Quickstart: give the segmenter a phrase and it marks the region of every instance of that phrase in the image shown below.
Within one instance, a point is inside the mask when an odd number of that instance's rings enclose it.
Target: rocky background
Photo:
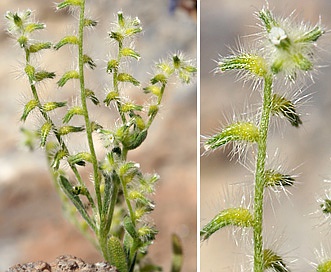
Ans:
[[[323,184],[323,180],[331,176],[331,132],[330,119],[331,115],[330,68],[330,36],[329,31],[321,41],[320,60],[318,64],[323,66],[315,77],[315,83],[301,86],[306,94],[312,94],[310,101],[299,108],[303,122],[302,128],[295,129],[282,120],[275,129],[271,129],[269,152],[271,159],[280,163],[295,174],[299,174],[298,183],[288,196],[282,195],[278,202],[275,198],[271,206],[269,198],[266,202],[265,227],[266,236],[269,245],[275,241],[275,246],[279,253],[285,255],[288,261],[299,260],[290,265],[291,271],[314,271],[311,262],[317,262],[314,252],[323,243],[327,249],[331,249],[330,222],[320,226],[321,219],[311,215],[319,208],[315,197],[323,195],[323,188],[330,185]],[[233,112],[242,113],[246,104],[261,101],[258,92],[252,92],[248,83],[244,87],[242,82],[234,82],[235,78],[234,74],[215,75],[211,72],[216,66],[214,60],[219,59],[219,54],[224,56],[230,52],[227,46],[237,49],[238,36],[249,35],[258,31],[253,13],[259,10],[267,2],[262,0],[237,1],[227,0],[206,0],[201,3],[201,135],[211,135],[226,122],[225,116],[231,120]],[[205,224],[222,208],[226,208],[228,203],[224,203],[224,188],[235,183],[252,184],[252,175],[241,165],[229,160],[229,149],[217,151],[201,158],[201,225]],[[233,268],[242,264],[245,271],[250,271],[247,263],[243,263],[246,254],[253,254],[249,244],[242,248],[236,247],[229,231],[223,230],[201,245],[201,271],[240,271]],[[296,9],[296,19],[308,21],[313,25],[319,21],[319,15],[326,30],[331,28],[331,2],[327,0],[303,0],[281,1],[269,0],[269,5],[279,16],[286,16]],[[278,147],[277,159],[272,158]]]
[[[86,262],[102,261],[102,257],[93,247],[63,216],[60,203],[49,177],[42,150],[32,153],[25,150],[21,143],[22,139],[19,129],[22,125],[19,120],[28,89],[25,78],[21,78],[23,67],[23,56],[21,51],[8,36],[4,30],[4,19],[1,19],[0,40],[1,63],[0,68],[0,234],[0,272],[15,264],[40,260],[51,263],[58,255],[69,254],[82,258]],[[160,116],[152,127],[145,144],[131,155],[131,159],[140,163],[145,172],[157,172],[161,177],[155,197],[156,209],[151,218],[160,230],[155,243],[150,249],[150,256],[154,262],[161,265],[168,271],[171,259],[171,234],[175,232],[182,238],[185,255],[184,271],[196,271],[196,251],[197,247],[196,236],[196,145],[196,85],[184,86],[177,84],[168,88]],[[102,88],[108,80],[106,72],[102,67],[109,51],[109,43],[107,39],[107,32],[116,12],[121,9],[125,14],[139,17],[144,27],[144,33],[136,46],[142,57],[138,68],[134,73],[142,82],[147,82],[154,62],[172,52],[182,51],[192,58],[196,59],[196,21],[183,10],[177,10],[170,15],[168,0],[124,0],[118,1],[97,0],[88,2],[88,13],[100,22],[95,31],[90,31],[87,48],[99,65],[100,73],[87,78],[102,95]],[[57,42],[63,35],[72,32],[74,19],[65,12],[55,12],[53,0],[13,0],[0,2],[0,15],[9,10],[15,11],[29,8],[36,11],[36,19],[47,24],[47,30],[39,33],[42,39]],[[73,67],[70,53],[63,49],[60,56],[56,53],[45,54],[40,58],[44,66],[60,74],[66,69]],[[102,120],[109,112],[97,110],[91,114]],[[53,92],[60,92],[55,87]],[[134,99],[141,99],[136,94]]]

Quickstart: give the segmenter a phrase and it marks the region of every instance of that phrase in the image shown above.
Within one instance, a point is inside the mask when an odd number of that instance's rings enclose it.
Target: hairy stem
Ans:
[[[92,134],[92,129],[88,110],[84,76],[84,53],[83,51],[84,35],[85,5],[85,1],[83,1],[80,8],[79,27],[79,40],[78,49],[79,71],[80,90],[81,92],[81,102],[84,113],[85,124],[86,128],[86,133],[89,147],[92,158],[93,172],[94,184],[96,195],[99,213],[100,219],[102,214],[102,205],[100,187],[100,178],[99,174],[98,163],[94,146]]]
[[[271,109],[272,89],[272,84],[273,80],[271,75],[267,75],[264,79],[263,107],[260,122],[259,132],[258,149],[255,178],[255,184],[254,207],[254,272],[261,272],[264,270],[263,259],[263,232],[262,234],[263,226],[263,205],[264,183],[265,163],[266,159],[267,139]]]

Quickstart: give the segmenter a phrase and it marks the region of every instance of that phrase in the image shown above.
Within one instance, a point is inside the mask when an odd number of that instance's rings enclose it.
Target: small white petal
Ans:
[[[270,41],[275,45],[279,45],[281,42],[287,38],[287,36],[285,32],[282,28],[278,27],[274,27],[270,30],[269,37]]]

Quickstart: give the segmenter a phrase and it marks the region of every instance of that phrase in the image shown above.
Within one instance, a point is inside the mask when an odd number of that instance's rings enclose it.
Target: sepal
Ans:
[[[327,272],[331,271],[331,260],[327,260],[317,266],[316,272]]]
[[[57,5],[57,9],[61,9],[72,6],[82,6],[83,4],[83,0],[66,0],[58,4]]]
[[[72,133],[84,131],[84,127],[80,126],[63,126],[58,129],[59,136],[60,135],[66,135],[70,133]]]
[[[259,132],[258,127],[254,124],[250,122],[236,122],[231,124],[224,128],[221,132],[210,137],[205,141],[204,146],[206,150],[213,150],[221,146],[233,141],[242,141],[254,143],[258,142],[259,136]]]
[[[35,109],[38,105],[38,101],[37,101],[33,99],[31,100],[25,105],[23,113],[20,119],[21,121],[25,122],[27,118],[31,111]]]
[[[282,186],[280,187],[289,186],[293,186],[295,179],[293,176],[285,174],[283,174],[271,169],[267,169],[269,170],[266,170],[264,175],[265,177],[265,187],[272,186]]]
[[[40,146],[43,147],[45,146],[47,138],[53,126],[51,122],[45,122],[42,126],[40,130],[40,137],[41,141]]]
[[[207,239],[214,233],[224,227],[229,226],[235,226],[244,228],[245,227],[252,227],[254,222],[253,217],[253,216],[249,210],[241,207],[237,208],[229,208],[222,211],[218,214],[206,225],[203,228],[200,232],[200,237],[202,241],[206,240]]]
[[[72,36],[67,36],[63,38],[55,45],[54,44],[54,49],[57,50],[64,46],[65,45],[69,44],[73,45],[77,45],[79,44],[79,40],[77,36],[76,36],[70,35]]]
[[[70,120],[76,115],[82,115],[80,116],[84,115],[84,109],[79,106],[75,106],[71,108],[67,111],[67,112],[63,118],[63,123],[65,124],[69,123]]]
[[[264,249],[263,252],[263,259],[264,271],[266,271],[269,269],[271,269],[276,272],[288,272],[290,271],[287,267],[281,256],[280,256],[270,249]]]
[[[217,71],[222,72],[230,70],[245,70],[249,72],[253,75],[259,77],[263,77],[267,75],[268,71],[267,64],[265,60],[260,56],[254,54],[244,53],[243,54],[235,55],[224,58],[220,61],[218,62],[218,66]]]
[[[79,74],[76,70],[73,70],[65,72],[63,76],[61,78],[57,83],[59,87],[63,87],[69,80],[73,79],[77,79],[79,78]]]
[[[297,114],[296,109],[294,103],[284,97],[277,94],[274,94],[272,97],[271,106],[271,110],[272,114],[277,115],[282,115],[290,122],[292,126],[297,127],[302,124],[302,122],[299,115]]]
[[[127,82],[131,83],[135,86],[139,86],[140,84],[141,83],[132,76],[132,75],[125,73],[119,73],[117,77],[117,80],[121,82]]]

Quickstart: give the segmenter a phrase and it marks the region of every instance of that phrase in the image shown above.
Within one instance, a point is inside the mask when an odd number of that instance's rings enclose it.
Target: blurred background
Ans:
[[[29,90],[25,78],[21,77],[23,68],[23,56],[22,51],[7,34],[4,29],[4,18],[0,35],[1,64],[0,69],[0,204],[0,272],[15,264],[40,260],[50,261],[62,254],[71,254],[84,259],[88,263],[102,260],[100,254],[76,230],[62,215],[61,206],[50,179],[42,150],[32,153],[28,152],[22,145],[22,137],[19,131],[21,124],[19,120]],[[166,91],[163,107],[160,114],[150,130],[147,141],[137,150],[132,153],[130,159],[139,162],[144,172],[157,172],[161,177],[155,196],[156,209],[150,217],[160,231],[154,244],[150,248],[150,256],[154,262],[161,265],[168,271],[171,260],[171,234],[176,233],[181,237],[184,249],[184,271],[196,271],[196,181],[196,102],[196,84],[185,86],[172,84]],[[89,32],[87,50],[96,61],[101,70],[88,78],[89,84],[96,89],[98,94],[103,94],[103,88],[109,79],[104,68],[110,48],[107,36],[110,23],[116,18],[115,13],[121,9],[125,14],[139,17],[142,22],[144,33],[137,42],[136,48],[141,53],[142,59],[133,74],[142,82],[148,82],[153,63],[173,52],[182,51],[191,59],[196,59],[196,20],[194,12],[189,4],[182,1],[176,9],[169,4],[177,1],[159,0],[150,1],[138,0],[125,0],[117,1],[99,0],[87,2],[87,11],[91,17],[99,21],[97,28]],[[75,20],[64,11],[55,12],[54,0],[13,0],[0,2],[0,14],[4,15],[7,10],[15,11],[29,8],[35,11],[36,19],[47,24],[47,30],[40,32],[40,39],[56,42],[66,34],[73,32]],[[43,66],[59,74],[75,66],[69,50],[61,50],[62,57],[55,53],[48,53],[39,58]],[[107,112],[97,109],[91,114],[98,119],[105,119]],[[62,92],[54,87],[53,82],[44,87],[49,93]],[[136,93],[134,99],[142,99]]]
[[[329,120],[331,116],[330,67],[330,37],[329,32],[319,41],[321,48],[319,54],[321,58],[318,64],[323,66],[314,77],[316,83],[300,86],[307,94],[312,94],[310,101],[298,109],[304,123],[299,129],[292,127],[282,119],[276,129],[271,129],[269,141],[269,160],[280,163],[293,174],[299,174],[298,183],[288,196],[281,195],[278,201],[275,197],[271,206],[269,196],[266,200],[265,209],[265,230],[268,246],[274,242],[279,253],[284,253],[287,261],[299,260],[289,266],[295,271],[314,271],[311,262],[317,262],[313,250],[320,247],[320,243],[331,244],[330,223],[316,227],[321,220],[311,215],[319,208],[315,197],[323,195],[324,179],[331,177],[331,128]],[[220,55],[224,56],[230,53],[229,47],[236,49],[239,36],[257,33],[257,20],[253,14],[264,6],[267,1],[257,0],[242,1],[222,0],[207,0],[201,2],[201,135],[211,135],[226,123],[226,117],[231,120],[233,112],[239,114],[245,111],[245,105],[260,102],[260,94],[256,91],[252,93],[249,82],[243,88],[243,81],[235,82],[235,75],[230,73],[214,75],[213,70]],[[236,157],[230,162],[228,154],[231,148],[224,148],[201,158],[201,201],[201,226],[204,225],[220,211],[236,201],[224,202],[225,197],[224,190],[230,184],[252,184],[253,178],[249,171],[236,162]],[[249,272],[246,254],[253,254],[250,245],[243,248],[236,247],[229,230],[222,230],[212,236],[212,239],[201,244],[201,272],[220,271],[239,271],[234,268],[242,264]],[[331,2],[327,0],[305,0],[279,1],[269,0],[269,5],[276,15],[286,16],[296,9],[295,19],[311,22],[314,26],[321,16],[322,24],[329,30],[331,23]],[[235,199],[239,202],[239,195],[231,194]],[[278,155],[273,156],[278,148]]]

